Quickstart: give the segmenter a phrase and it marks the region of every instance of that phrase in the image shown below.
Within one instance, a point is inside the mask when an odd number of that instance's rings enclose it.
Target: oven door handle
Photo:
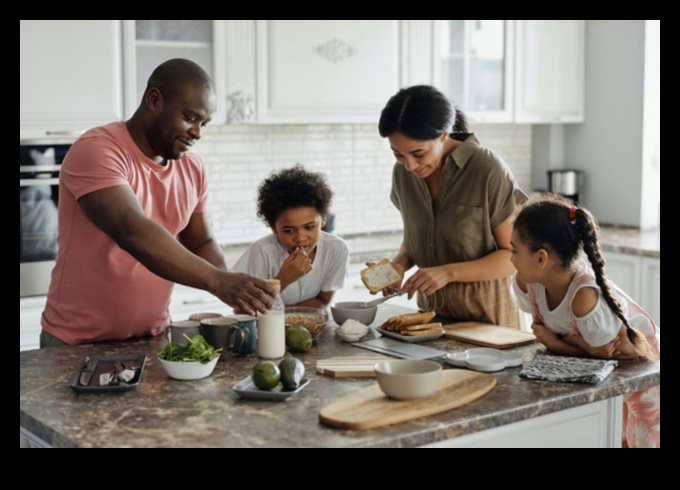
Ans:
[[[58,185],[60,179],[56,178],[46,178],[42,179],[20,179],[20,187],[39,186],[43,186],[47,185],[49,186]]]

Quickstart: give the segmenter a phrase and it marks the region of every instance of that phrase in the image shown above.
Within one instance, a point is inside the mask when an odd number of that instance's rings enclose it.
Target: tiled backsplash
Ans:
[[[257,218],[255,202],[258,184],[273,171],[300,163],[310,170],[324,172],[334,192],[332,211],[335,215],[335,233],[345,237],[362,234],[389,232],[402,229],[400,215],[390,202],[391,174],[394,160],[387,141],[381,138],[375,125],[233,125],[207,128],[202,140],[194,147],[194,151],[201,156],[207,168],[211,195],[210,208],[213,229],[220,244],[225,245],[250,243],[269,232],[268,228]],[[531,178],[531,125],[475,125],[474,130],[484,145],[492,149],[505,160],[523,189],[529,189]]]

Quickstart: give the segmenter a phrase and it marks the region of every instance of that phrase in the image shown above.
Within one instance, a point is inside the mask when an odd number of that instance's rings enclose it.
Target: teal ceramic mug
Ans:
[[[229,350],[238,355],[247,355],[256,351],[257,343],[257,322],[256,318],[248,315],[240,314],[235,315],[227,315],[226,318],[232,318],[239,322],[230,328],[229,335]]]

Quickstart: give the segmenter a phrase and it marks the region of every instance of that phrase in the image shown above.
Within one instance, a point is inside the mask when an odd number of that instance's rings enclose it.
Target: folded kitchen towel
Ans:
[[[561,356],[545,355],[538,355],[532,362],[523,368],[519,375],[526,378],[563,382],[572,382],[596,384],[607,378],[619,363],[615,360],[591,359]]]

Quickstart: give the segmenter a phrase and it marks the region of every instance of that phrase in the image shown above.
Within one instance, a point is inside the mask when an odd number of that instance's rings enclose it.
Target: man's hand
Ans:
[[[273,305],[273,298],[276,294],[272,287],[264,280],[258,279],[243,273],[232,273],[227,272],[222,273],[220,282],[217,288],[213,293],[221,300],[236,310],[252,316],[256,316],[257,312],[266,313]]]

